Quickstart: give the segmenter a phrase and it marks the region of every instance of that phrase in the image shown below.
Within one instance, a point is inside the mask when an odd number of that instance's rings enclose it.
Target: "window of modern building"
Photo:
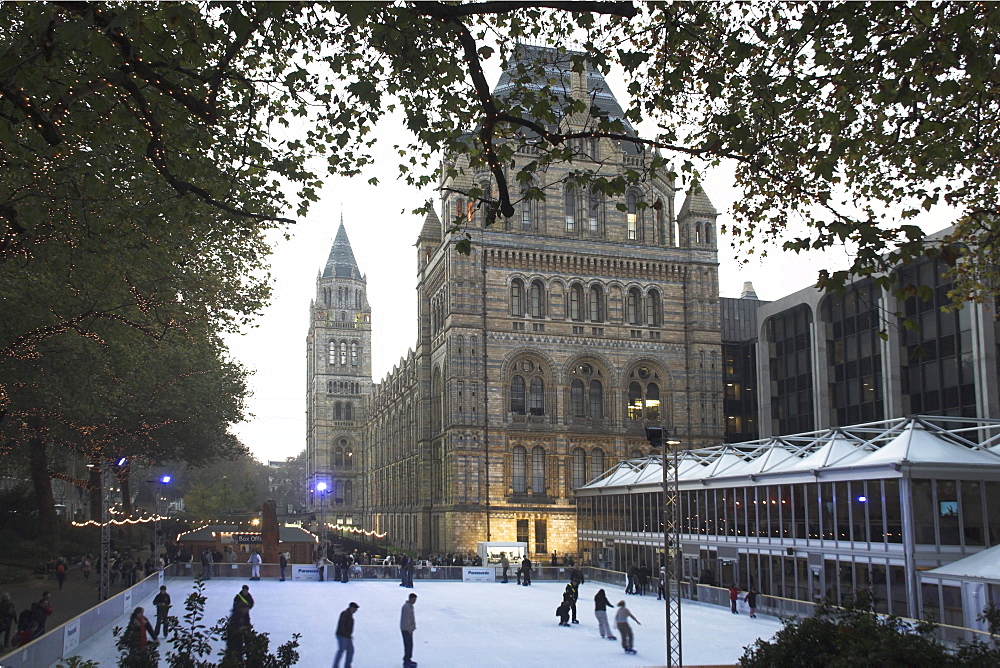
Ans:
[[[545,451],[541,446],[536,446],[532,449],[531,456],[531,483],[532,493],[536,495],[546,495],[546,481],[545,474],[546,470]]]
[[[774,346],[770,361],[770,371],[772,386],[777,390],[772,393],[771,417],[773,434],[790,434],[814,430],[811,353],[811,337],[812,313],[808,306],[802,305],[768,318],[765,327],[768,342]]]
[[[832,294],[824,299],[821,309],[822,318],[826,324],[829,374],[831,423],[841,425],[884,419],[884,404],[882,390],[882,363],[880,333],[879,302],[880,290],[867,280],[853,285],[841,295]]]

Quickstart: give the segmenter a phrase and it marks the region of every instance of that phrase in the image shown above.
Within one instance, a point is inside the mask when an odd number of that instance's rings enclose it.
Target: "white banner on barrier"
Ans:
[[[291,567],[292,580],[303,580],[320,581],[319,568],[314,565],[307,565],[293,564]]]
[[[462,573],[464,582],[494,582],[496,577],[495,569],[491,567],[463,567]]]
[[[68,623],[64,627],[63,656],[68,657],[72,656],[80,641],[80,619],[76,618]]]
[[[131,587],[123,592],[123,602],[124,612],[131,614],[132,610],[132,592]]]

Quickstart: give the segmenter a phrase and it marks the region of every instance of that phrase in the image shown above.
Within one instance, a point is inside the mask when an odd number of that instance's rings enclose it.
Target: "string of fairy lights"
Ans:
[[[134,525],[166,520],[172,520],[180,522],[192,522],[193,520],[157,515],[143,515],[136,517],[130,517],[119,519],[112,519],[105,525],[111,526]],[[250,525],[255,528],[260,526],[261,522],[258,517],[251,520],[235,521],[225,519],[203,520],[204,524],[200,526],[181,533],[177,537],[178,542],[184,536],[214,526]],[[382,539],[388,537],[388,532],[381,532],[348,525],[327,523],[327,529],[347,533],[360,534],[370,538]],[[106,524],[93,520],[82,521],[71,521],[72,526],[79,527],[84,527],[88,526],[101,527]],[[232,531],[223,533],[257,533],[251,529],[250,531]],[[119,512],[113,510],[112,514]]]

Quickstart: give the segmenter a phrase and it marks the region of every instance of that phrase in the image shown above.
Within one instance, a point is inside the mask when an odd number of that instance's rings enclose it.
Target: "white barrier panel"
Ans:
[[[463,567],[462,574],[464,582],[495,582],[496,576],[495,569],[490,567]]]
[[[291,567],[291,575],[293,581],[300,580],[320,581],[320,576],[318,567],[314,565],[303,565],[293,564]]]
[[[71,657],[80,642],[80,620],[78,616],[64,626],[63,657]]]
[[[133,612],[132,603],[132,592],[131,587],[123,592],[123,596],[124,612],[129,613]]]

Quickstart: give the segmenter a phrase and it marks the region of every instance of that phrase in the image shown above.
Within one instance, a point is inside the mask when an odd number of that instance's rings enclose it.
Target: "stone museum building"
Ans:
[[[484,226],[482,212],[464,193],[476,185],[488,194],[496,189],[488,173],[466,173],[441,182],[440,214],[429,214],[416,241],[419,326],[416,344],[384,379],[373,385],[370,375],[370,315],[363,279],[342,226],[318,283],[309,336],[309,455],[313,482],[329,478],[337,492],[326,498],[330,521],[351,522],[388,533],[390,546],[421,552],[474,552],[478,541],[525,541],[532,555],[577,552],[576,517],[573,491],[621,460],[650,453],[644,427],[656,424],[692,448],[717,443],[723,438],[722,358],[715,207],[697,184],[682,195],[672,179],[653,177],[614,199],[573,181],[572,170],[585,167],[611,177],[630,169],[643,172],[652,156],[632,144],[599,139],[575,143],[573,161],[548,167],[533,184],[511,185],[517,214]],[[525,46],[520,56],[545,59],[549,84],[568,96],[586,97],[613,117],[622,118],[622,110],[599,71],[572,73],[554,50]],[[463,255],[456,246],[466,236],[447,232],[460,219],[472,240],[472,253]],[[528,140],[518,147],[514,168],[537,158],[537,149]],[[592,118],[564,118],[572,130],[584,130]],[[529,187],[545,191],[544,201],[521,197]],[[495,91],[502,96],[512,81],[509,73],[502,75]],[[324,500],[314,495],[314,512]]]

